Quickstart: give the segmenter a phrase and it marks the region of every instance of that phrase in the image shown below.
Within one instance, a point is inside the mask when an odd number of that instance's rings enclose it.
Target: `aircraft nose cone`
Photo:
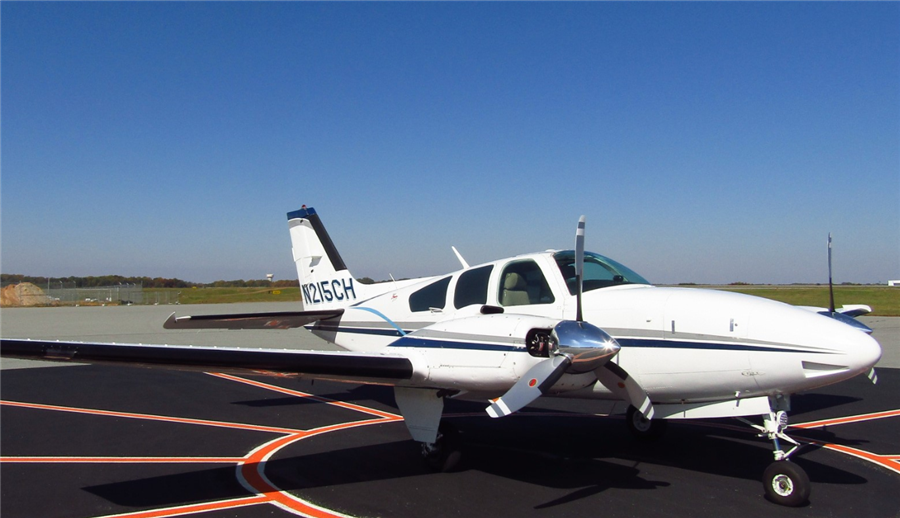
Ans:
[[[873,337],[859,330],[848,348],[848,352],[853,360],[853,370],[861,372],[869,371],[880,359],[882,355],[882,349],[879,343]]]

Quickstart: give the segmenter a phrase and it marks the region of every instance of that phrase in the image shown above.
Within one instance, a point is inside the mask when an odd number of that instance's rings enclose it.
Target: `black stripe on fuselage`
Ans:
[[[716,350],[760,352],[788,352],[811,353],[821,354],[828,351],[815,351],[788,346],[779,347],[733,343],[684,341],[654,339],[632,338],[616,338],[616,341],[623,347],[673,349]]]
[[[428,339],[409,336],[404,336],[388,346],[395,347],[437,348],[467,350],[496,351],[525,351],[524,346],[470,342],[466,342]]]
[[[381,336],[398,337],[398,338],[404,336],[397,329],[377,328],[353,328],[342,326],[316,324],[316,325],[304,326],[311,331],[322,332],[347,333],[371,335]],[[406,330],[405,333],[411,333],[412,331]]]

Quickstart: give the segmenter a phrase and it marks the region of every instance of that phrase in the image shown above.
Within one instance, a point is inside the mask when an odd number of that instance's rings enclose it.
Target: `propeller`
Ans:
[[[858,306],[858,309],[848,310],[846,304],[841,312],[837,311],[835,306],[833,282],[832,277],[832,234],[829,232],[827,241],[828,255],[829,301],[829,308],[825,311],[820,311],[819,314],[834,319],[870,334],[873,330],[854,317],[868,313],[872,310],[867,306]]]
[[[585,217],[583,214],[579,219],[576,234],[575,259],[576,281],[577,290],[576,293],[576,320],[580,322],[583,321],[582,296],[583,290],[584,249],[585,229]]]
[[[550,357],[533,366],[501,397],[494,401],[487,409],[487,413],[494,418],[506,416],[524,407],[545,393],[566,373],[577,374],[593,372],[601,383],[615,395],[637,408],[646,419],[652,419],[654,412],[650,398],[640,384],[618,365],[610,361],[621,348],[617,341],[600,328],[584,321],[582,303],[584,258],[585,218],[583,214],[579,219],[576,235],[575,264],[577,289],[576,294],[576,321],[560,321],[552,330]]]
[[[486,410],[491,417],[503,417],[519,410],[547,392],[565,373],[577,374],[595,371],[607,363],[620,349],[619,344],[609,335],[601,329],[586,322],[561,321],[554,328],[550,336],[550,357],[533,366],[500,398],[494,401]]]
[[[567,356],[557,355],[549,359],[541,362],[532,367],[504,396],[494,401],[487,409],[487,413],[493,418],[502,417],[513,413],[532,402],[543,394],[562,377],[571,362]]]
[[[833,314],[836,312],[834,298],[834,294],[832,278],[832,236],[829,231],[827,243],[828,255],[828,265],[829,287],[829,293],[830,299],[829,308],[829,312]]]

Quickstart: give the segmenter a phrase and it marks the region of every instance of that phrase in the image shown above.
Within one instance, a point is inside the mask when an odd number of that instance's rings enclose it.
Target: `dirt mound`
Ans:
[[[45,294],[41,288],[31,283],[27,282],[8,286],[0,290],[0,306],[26,306],[49,305],[52,299]]]

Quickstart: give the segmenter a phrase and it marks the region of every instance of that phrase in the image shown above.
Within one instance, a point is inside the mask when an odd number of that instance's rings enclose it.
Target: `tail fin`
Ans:
[[[363,299],[364,286],[355,281],[342,259],[315,210],[304,205],[301,209],[287,214],[293,252],[293,257],[297,270],[305,309],[325,310],[347,307]]]

